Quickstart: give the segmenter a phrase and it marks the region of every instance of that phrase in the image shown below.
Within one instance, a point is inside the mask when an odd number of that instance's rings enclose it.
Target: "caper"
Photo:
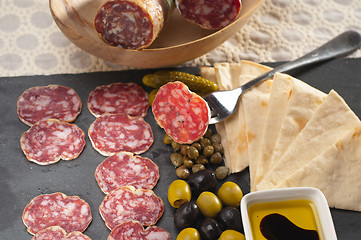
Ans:
[[[199,156],[199,150],[197,148],[192,145],[188,150],[187,152],[187,156],[191,159],[197,159]]]
[[[171,142],[172,148],[176,151],[177,151],[181,148],[181,144],[178,143],[174,141]]]
[[[195,164],[194,166],[193,164],[192,171],[194,173],[195,173],[202,170],[205,170],[205,166],[202,164]]]
[[[167,144],[171,144],[173,140],[172,139],[168,134],[165,134],[164,138],[163,139],[163,143],[169,145]]]
[[[202,149],[202,147],[200,143],[196,142],[194,142],[191,146],[195,147],[198,151],[201,151]]]
[[[215,173],[216,177],[218,180],[222,180],[224,179],[228,176],[229,172],[229,168],[225,166],[220,166],[216,168]]]
[[[210,138],[212,135],[212,131],[209,127],[204,135],[205,138]]]
[[[221,154],[219,152],[215,152],[217,153],[212,154],[210,158],[210,162],[213,164],[217,165],[221,163],[223,159]]]
[[[221,152],[219,153],[224,154],[224,148],[222,144],[218,142],[216,142],[211,145],[214,147],[214,151],[217,152]]]
[[[190,175],[190,170],[189,172],[188,168],[184,165],[181,166],[176,169],[176,174],[178,178],[183,179],[188,179]]]
[[[182,145],[180,150],[183,155],[187,155],[187,152],[190,146],[185,144],[183,145]]]
[[[208,138],[202,137],[200,140],[201,147],[204,149],[205,147],[211,145],[211,140]]]
[[[203,164],[204,165],[208,163],[209,162],[207,158],[205,156],[201,155],[195,160],[196,165],[197,164]]]
[[[214,147],[210,145],[206,146],[203,150],[203,155],[206,157],[208,157],[214,154]]]
[[[211,142],[213,143],[217,142],[220,143],[221,141],[221,136],[217,133],[213,134],[210,138]]]
[[[194,162],[189,158],[187,156],[183,156],[183,165],[184,165],[188,168],[192,168],[194,164]]]
[[[171,163],[176,167],[177,167],[181,166],[183,162],[183,158],[181,154],[179,153],[172,153],[170,156]]]

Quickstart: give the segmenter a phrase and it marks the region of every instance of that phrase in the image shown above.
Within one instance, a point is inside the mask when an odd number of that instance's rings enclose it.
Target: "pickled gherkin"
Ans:
[[[179,81],[187,85],[191,91],[193,91],[202,96],[204,96],[214,91],[218,90],[218,87],[216,83],[196,75],[178,71],[174,71],[160,70],[152,74],[148,74],[143,77],[143,84],[149,87],[158,88],[164,85],[169,82]]]

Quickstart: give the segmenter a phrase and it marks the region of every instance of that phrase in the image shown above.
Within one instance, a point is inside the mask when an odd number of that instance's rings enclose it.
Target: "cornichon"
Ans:
[[[167,83],[175,81],[180,81],[187,85],[191,91],[193,91],[201,95],[205,95],[211,92],[218,90],[218,87],[216,83],[196,75],[178,71],[173,71],[161,70],[152,74],[148,74],[143,77],[143,83],[147,86],[155,88],[158,88]]]

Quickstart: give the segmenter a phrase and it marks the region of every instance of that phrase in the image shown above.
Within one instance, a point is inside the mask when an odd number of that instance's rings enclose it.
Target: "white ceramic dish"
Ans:
[[[319,227],[321,231],[320,238],[326,240],[336,240],[337,238],[332,218],[329,207],[327,201],[325,197],[321,191],[315,188],[305,187],[299,187],[297,188],[291,188],[277,189],[267,190],[255,192],[250,193],[244,196],[241,201],[241,212],[245,235],[247,240],[254,240],[251,227],[251,222],[249,216],[248,210],[251,205],[257,203],[278,202],[282,201],[297,200],[307,200],[312,201],[315,205],[317,210],[319,222]]]

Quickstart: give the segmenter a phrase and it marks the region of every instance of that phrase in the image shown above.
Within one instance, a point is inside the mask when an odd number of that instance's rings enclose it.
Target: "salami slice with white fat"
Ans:
[[[143,118],[135,117],[131,117],[127,115],[119,114],[104,114],[98,118],[89,126],[88,134],[94,148],[101,154],[105,156],[113,155],[118,152],[124,151],[139,154],[147,151],[154,142],[153,133],[150,126]]]
[[[220,29],[225,27],[234,21],[237,17],[241,9],[241,0],[224,0],[220,1],[210,0],[176,0],[176,4],[178,9],[180,13],[186,20],[190,22],[198,25],[203,28],[208,29]]]
[[[83,150],[85,145],[85,133],[76,125],[54,119],[49,119],[36,122],[28,131],[24,132],[20,140],[21,148],[29,161],[34,162],[40,165],[47,165],[55,163],[61,160],[71,160],[77,158]]]
[[[169,232],[159,227],[155,226],[150,226],[144,229],[144,227],[137,221],[129,221],[119,225],[112,230],[107,240],[127,240],[131,239],[144,240],[170,240],[171,236]]]
[[[89,237],[78,231],[72,232],[67,234],[65,230],[59,226],[51,226],[36,233],[32,240],[91,240]]]
[[[182,144],[191,143],[197,140],[204,135],[208,127],[210,116],[210,110],[205,100],[198,95],[190,91],[186,85],[177,81],[168,83],[160,88],[155,97],[152,107],[153,114],[159,126],[163,128],[170,137],[175,141]]]
[[[77,117],[80,113],[82,106],[81,100],[74,89],[68,87],[57,85],[50,85],[44,86],[34,87],[24,91],[22,95],[18,98],[17,105],[17,110],[18,116],[22,122],[30,126],[41,120],[52,118],[68,122],[73,122]]]
[[[144,226],[148,226],[155,225],[158,220],[162,215],[164,211],[164,205],[162,199],[155,195],[152,190],[136,189],[131,186],[124,186],[112,191],[105,197],[100,206],[99,209],[101,216],[105,222],[106,226],[112,231],[116,226],[125,222],[134,220],[139,222]]]
[[[139,0],[103,0],[104,4],[102,4],[96,14],[94,22],[95,28],[102,40],[109,45],[127,49],[142,49],[148,47],[157,37],[164,25],[172,9],[173,1],[171,0],[149,0],[145,1]]]
[[[141,86],[135,83],[115,83],[107,85],[99,86],[94,90],[90,93],[87,104],[89,110],[95,117],[99,117],[101,115],[105,113],[116,113],[133,116],[134,117],[145,117],[149,108],[148,95]]]
[[[23,222],[27,228],[27,230],[30,234],[34,235],[42,230],[52,226],[59,226],[64,229],[68,234],[75,231],[84,232],[92,220],[91,210],[88,203],[76,196],[67,196],[62,193],[58,192],[56,193],[40,195],[31,200],[31,201],[25,208],[22,217]]]
[[[122,186],[133,186],[138,189],[138,188],[145,189],[153,189],[157,183],[160,177],[159,173],[159,169],[157,165],[152,161],[148,158],[143,157],[135,155],[131,153],[125,152],[121,152],[109,157],[102,162],[96,169],[95,174],[96,179],[102,191],[106,194],[110,193],[109,192]]]

